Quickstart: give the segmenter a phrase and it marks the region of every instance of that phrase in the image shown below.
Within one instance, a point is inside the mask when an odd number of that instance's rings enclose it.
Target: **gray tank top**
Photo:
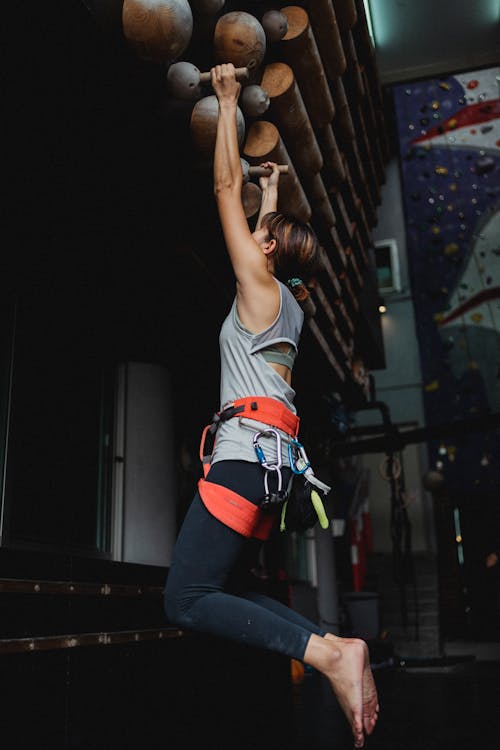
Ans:
[[[221,410],[236,399],[249,396],[265,396],[278,400],[295,414],[296,410],[294,404],[295,392],[287,383],[265,360],[262,351],[277,343],[284,342],[289,344],[297,351],[304,318],[303,311],[286,285],[276,280],[280,289],[280,305],[277,317],[267,329],[257,334],[250,333],[242,324],[237,313],[236,298],[233,302],[230,312],[222,325],[219,338],[221,363],[220,404]],[[267,429],[268,425],[243,418],[234,417],[220,424],[217,431],[212,463],[222,460],[235,459],[256,462],[257,458],[253,445],[254,432]],[[263,437],[259,442],[269,463],[276,462],[276,442],[274,438]],[[288,448],[289,436],[280,431],[282,438],[282,459],[284,465],[289,465]]]

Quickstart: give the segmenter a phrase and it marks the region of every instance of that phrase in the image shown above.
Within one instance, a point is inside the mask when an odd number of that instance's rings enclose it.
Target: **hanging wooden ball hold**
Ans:
[[[190,129],[193,142],[197,150],[206,157],[212,158],[215,148],[219,108],[217,96],[211,95],[197,101],[191,113],[190,125]],[[236,114],[238,144],[241,149],[245,135],[245,120],[241,110],[238,106]]]
[[[122,21],[124,36],[140,58],[152,62],[168,63],[178,58],[188,46],[191,39],[193,28],[193,18],[191,8],[188,0],[124,0],[122,11]]]
[[[248,219],[255,215],[260,209],[262,198],[262,191],[256,183],[250,182],[245,182],[242,187],[242,201],[245,217]]]
[[[226,63],[231,62],[236,67],[246,66],[250,69],[258,68],[264,59],[266,48],[266,36],[263,28],[257,18],[245,11],[233,11],[223,15],[218,19],[214,31],[214,55],[217,63]]]
[[[243,182],[244,185],[249,181],[250,177],[249,169],[250,167],[249,162],[244,159],[240,157],[240,161],[242,170]]]
[[[167,73],[167,87],[171,95],[176,98],[186,100],[193,100],[202,97],[202,85],[210,85],[211,81],[211,75],[210,71],[201,73],[199,69],[192,63],[185,61],[179,61],[170,66]],[[235,72],[237,80],[242,81],[248,78],[248,68],[237,68]]]
[[[200,83],[200,70],[193,64],[186,61],[181,61],[171,65],[167,73],[167,86],[170,94],[176,98],[186,100],[193,100],[199,98],[202,93]]]
[[[241,108],[245,115],[252,117],[257,117],[261,115],[269,108],[270,102],[269,94],[260,85],[252,84],[243,88],[239,99]]]
[[[288,30],[288,20],[285,14],[278,10],[269,10],[262,16],[262,23],[265,33],[267,42],[271,43],[275,43],[281,40],[286,34]]]

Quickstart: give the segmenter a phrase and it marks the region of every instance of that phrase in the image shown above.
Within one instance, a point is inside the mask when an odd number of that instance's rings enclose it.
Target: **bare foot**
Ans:
[[[338,701],[350,725],[356,748],[362,748],[364,744],[364,719],[363,696],[363,678],[365,666],[365,653],[366,645],[362,640],[338,638],[334,641],[313,634],[308,643],[304,657],[304,661],[317,669],[328,679]],[[369,721],[370,731],[374,731]]]
[[[376,687],[369,661],[369,653],[365,641],[361,641],[364,645],[364,654],[365,652],[363,671],[362,689],[363,701],[363,723],[365,731],[369,736],[373,732],[378,717],[379,705]],[[326,633],[325,639],[336,641],[347,641],[349,642],[358,641],[361,639],[351,639],[341,638],[330,633]]]

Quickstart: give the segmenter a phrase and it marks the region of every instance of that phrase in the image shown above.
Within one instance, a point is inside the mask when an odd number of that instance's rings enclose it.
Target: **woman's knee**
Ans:
[[[169,594],[167,589],[164,596],[164,611],[167,619],[170,624],[180,627],[189,627],[190,623],[190,619],[188,614],[188,610],[181,606],[178,598]]]
[[[169,574],[164,590],[163,602],[164,606],[164,611],[169,622],[175,625],[182,625],[183,611],[180,605],[181,601],[181,593],[179,587],[174,580],[172,574]]]
[[[199,598],[203,595],[203,591],[197,590],[195,587],[177,579],[172,573],[167,580],[164,592],[164,611],[169,622],[173,625],[188,628],[192,626],[192,610]]]

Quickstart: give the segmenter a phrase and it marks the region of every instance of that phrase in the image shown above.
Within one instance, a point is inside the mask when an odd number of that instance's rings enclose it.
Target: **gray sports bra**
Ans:
[[[291,344],[286,352],[279,347],[279,344],[275,344],[259,351],[261,353],[266,362],[271,363],[282,364],[292,370],[297,353],[297,351]]]

